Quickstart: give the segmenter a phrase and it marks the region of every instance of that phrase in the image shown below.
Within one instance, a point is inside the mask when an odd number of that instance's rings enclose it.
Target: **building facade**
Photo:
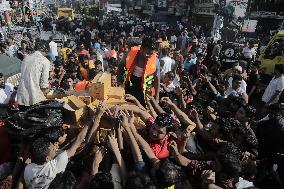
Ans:
[[[249,15],[250,19],[253,19],[258,21],[257,27],[257,31],[261,33],[268,33],[272,30],[277,30],[281,28],[283,29],[284,23],[284,0],[251,0],[250,4]]]
[[[192,8],[193,21],[195,24],[202,25],[211,25],[212,27],[214,20],[214,14],[215,16],[214,9],[214,1],[212,0],[194,0],[193,9]]]

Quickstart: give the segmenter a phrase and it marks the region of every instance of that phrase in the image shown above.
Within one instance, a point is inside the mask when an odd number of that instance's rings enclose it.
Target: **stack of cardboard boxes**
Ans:
[[[111,87],[111,73],[99,73],[91,82],[88,93],[86,93],[90,95],[80,96],[72,95],[62,98],[65,102],[70,108],[69,110],[65,110],[65,122],[67,126],[74,127],[80,127],[86,125],[91,118],[94,114],[98,105],[99,105],[100,101],[106,101],[107,109],[117,105],[129,104],[124,100],[125,93],[124,88],[120,87]]]

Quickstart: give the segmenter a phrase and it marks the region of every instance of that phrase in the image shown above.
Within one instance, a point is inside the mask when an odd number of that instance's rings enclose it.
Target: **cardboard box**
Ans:
[[[111,86],[111,74],[109,73],[99,73],[92,81],[90,85],[89,92],[90,96],[91,96],[95,99],[101,100],[105,100],[109,97],[108,96]]]
[[[120,87],[111,87],[108,95],[108,98],[118,99],[119,100],[124,101],[125,96],[125,92],[124,88]]]
[[[91,104],[92,102],[92,97],[90,96],[78,96],[78,99],[85,103],[87,105]]]
[[[64,122],[68,125],[76,125],[78,126],[86,124],[88,117],[88,110],[86,104],[76,97],[77,96],[71,95],[72,96],[65,97],[61,100],[64,100],[67,107],[68,106],[69,108],[64,110]]]

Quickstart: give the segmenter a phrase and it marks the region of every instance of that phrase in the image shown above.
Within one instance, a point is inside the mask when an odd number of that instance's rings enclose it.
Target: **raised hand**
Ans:
[[[193,119],[197,119],[198,117],[198,111],[197,113],[196,109],[192,109],[190,113],[190,115]]]
[[[126,111],[121,111],[117,114],[119,114],[119,122],[123,128],[127,129],[129,126],[128,118],[125,112],[129,113]]]
[[[151,95],[147,94],[146,97],[151,101],[155,101],[155,98]]]
[[[211,170],[204,170],[201,175],[202,181],[204,184],[214,184],[215,182],[215,172],[214,172]]]
[[[164,102],[170,106],[172,106],[174,103],[168,98],[170,97],[164,97],[160,100],[163,102]]]
[[[100,117],[105,113],[106,109],[106,101],[101,101],[98,106],[96,110],[96,112],[94,116],[96,117],[94,118],[99,117]]]
[[[182,137],[183,140],[187,140],[191,135],[191,127],[190,126],[186,128],[185,132],[183,132]]]
[[[104,148],[101,148],[97,150],[94,157],[92,165],[92,174],[95,175],[98,173],[99,168],[99,164],[101,163],[106,152]]]
[[[208,76],[203,76],[205,75],[200,74],[200,77],[202,81],[208,83],[209,81]]]
[[[212,107],[208,106],[207,107],[206,111],[208,115],[213,114],[214,113],[214,109]]]
[[[180,87],[177,87],[176,90],[176,94],[177,96],[181,96],[182,95],[182,91]]]
[[[118,144],[117,139],[116,139],[114,134],[110,134],[109,136],[108,134],[108,146],[112,151],[116,151],[120,149],[119,148]]]
[[[101,163],[102,159],[103,160],[105,153],[106,155],[106,150],[103,148],[101,148],[97,150],[94,157],[93,164],[97,164]]]
[[[175,156],[177,156],[179,154],[178,147],[175,141],[171,141],[169,145],[169,149],[171,154]]]
[[[125,110],[124,112],[128,119],[128,123],[131,124],[133,124],[135,119],[135,117],[133,111],[127,111]]]

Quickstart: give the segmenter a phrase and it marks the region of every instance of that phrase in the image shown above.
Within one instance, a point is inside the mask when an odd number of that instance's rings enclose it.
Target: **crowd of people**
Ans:
[[[220,56],[222,41],[213,42],[207,28],[178,23],[174,26],[160,26],[148,19],[109,17],[102,22],[98,21],[89,22],[80,20],[70,21],[65,35],[75,37],[74,41],[67,39],[60,49],[52,37],[47,41],[35,39],[26,32],[20,44],[15,44],[12,36],[8,36],[6,43],[1,45],[1,52],[21,59],[21,75],[18,86],[5,82],[4,73],[0,73],[0,106],[1,112],[0,133],[0,188],[55,189],[69,189],[73,188],[84,189],[141,189],[169,188],[182,189],[236,189],[246,188],[273,189],[284,188],[284,134],[283,117],[284,109],[282,93],[284,88],[284,65],[276,65],[274,74],[270,82],[262,73],[257,57],[257,49],[247,40],[240,48],[238,54],[239,61],[230,68],[223,71]],[[101,72],[111,73],[111,83],[113,87],[125,87],[125,100],[133,105],[107,108],[106,101],[100,102],[90,122],[73,134],[61,127],[51,127],[62,122],[52,121],[48,130],[28,136],[29,140],[13,136],[7,126],[12,124],[22,126],[13,115],[25,115],[26,120],[37,122],[44,118],[35,116],[48,102],[46,95],[71,94],[75,91],[87,91],[94,77]],[[94,143],[101,119],[110,119],[115,132],[108,132],[99,146]],[[54,110],[48,110],[47,116],[53,115]],[[51,121],[45,118],[42,127]],[[35,126],[25,123],[27,128]]]

